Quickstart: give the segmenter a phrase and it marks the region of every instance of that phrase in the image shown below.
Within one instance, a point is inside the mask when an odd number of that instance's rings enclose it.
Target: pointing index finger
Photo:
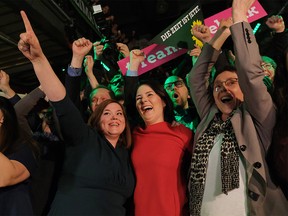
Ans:
[[[24,23],[24,24],[26,30],[26,32],[33,32],[33,30],[29,20],[25,12],[24,11],[20,11],[21,16]]]

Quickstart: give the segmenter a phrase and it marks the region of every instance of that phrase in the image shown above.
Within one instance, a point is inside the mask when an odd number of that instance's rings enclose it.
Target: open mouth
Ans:
[[[265,71],[264,74],[265,76],[270,77],[271,77],[271,73],[267,71]]]
[[[177,99],[179,96],[177,93],[174,93],[173,96],[173,98]]]
[[[119,123],[111,123],[110,126],[119,126]]]
[[[144,113],[153,109],[153,107],[151,106],[146,106],[142,108],[142,110]]]
[[[230,96],[225,96],[221,98],[222,103],[228,103],[232,101],[234,99]]]

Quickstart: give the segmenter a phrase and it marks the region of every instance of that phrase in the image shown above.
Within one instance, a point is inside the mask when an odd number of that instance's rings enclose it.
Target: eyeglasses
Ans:
[[[265,65],[265,63],[261,65],[262,69],[267,70],[271,70],[275,68],[269,63],[266,63]]]
[[[177,89],[178,88],[182,87],[184,84],[183,80],[177,80],[177,81],[165,84],[164,87],[166,90],[172,91],[176,85]]]
[[[226,80],[221,82],[220,81],[216,81],[214,84],[214,87],[213,88],[215,92],[219,92],[223,90],[224,90],[224,84],[226,87],[230,87],[230,88],[235,86],[238,82],[238,78],[230,78]]]

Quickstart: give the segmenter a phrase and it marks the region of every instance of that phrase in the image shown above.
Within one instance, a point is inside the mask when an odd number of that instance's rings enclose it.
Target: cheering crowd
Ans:
[[[5,96],[0,96],[0,215],[171,215],[268,215],[288,215],[288,209],[288,32],[282,17],[277,15],[267,18],[266,24],[274,33],[273,41],[258,42],[247,19],[246,13],[255,0],[232,0],[232,17],[221,20],[219,28],[213,37],[206,25],[194,25],[192,34],[205,44],[202,48],[197,46],[188,53],[193,65],[190,71],[182,76],[170,73],[163,82],[138,75],[139,68],[146,56],[141,49],[129,49],[125,42],[117,43],[117,48],[123,57],[130,57],[129,69],[123,75],[120,71],[112,77],[103,79],[94,73],[97,62],[103,58],[105,47],[101,42],[92,42],[83,36],[72,43],[72,56],[64,82],[58,78],[42,50],[41,45],[25,11],[20,11],[25,28],[19,37],[18,48],[30,62],[41,85],[21,99],[9,86],[9,75],[1,69],[0,88]],[[46,108],[37,113],[32,111],[40,99],[46,102]],[[81,88],[81,76],[84,72],[88,82],[87,88]],[[231,39],[234,45],[228,49],[223,47],[227,39]],[[102,82],[108,79],[109,83]]]

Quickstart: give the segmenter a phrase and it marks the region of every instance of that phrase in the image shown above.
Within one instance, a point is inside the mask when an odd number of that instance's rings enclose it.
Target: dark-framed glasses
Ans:
[[[167,90],[172,91],[176,85],[177,89],[178,88],[182,87],[184,85],[184,81],[182,80],[178,80],[173,82],[167,83],[164,85],[165,90]]]
[[[213,90],[216,92],[220,92],[220,91],[224,90],[224,84],[227,87],[234,87],[237,83],[238,85],[238,78],[230,78],[226,80],[221,82],[222,81],[216,81],[214,84]]]

